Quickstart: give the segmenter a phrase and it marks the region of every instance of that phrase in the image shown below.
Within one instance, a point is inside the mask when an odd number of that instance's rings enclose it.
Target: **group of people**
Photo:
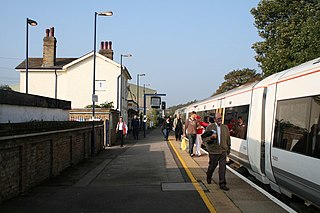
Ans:
[[[218,164],[219,164],[219,185],[222,190],[230,190],[226,185],[226,180],[225,176],[226,170],[226,156],[230,153],[231,145],[230,133],[229,129],[227,125],[222,124],[222,117],[220,113],[216,113],[214,117],[209,117],[209,123],[200,122],[200,117],[193,111],[190,117],[186,120],[184,132],[183,136],[187,136],[189,143],[189,153],[192,158],[194,156],[193,149],[195,143],[196,145],[198,141],[204,140],[203,141],[209,154],[209,165],[207,171],[207,177],[206,179],[208,184],[212,184],[212,176]],[[196,150],[196,154],[198,154],[198,150]]]
[[[120,140],[120,146],[123,147],[124,143],[124,138],[126,135],[128,131],[128,127],[126,123],[126,122],[123,121],[123,117],[119,117],[119,121],[116,126],[116,129],[117,139]],[[137,115],[134,115],[134,117],[131,122],[131,126],[132,126],[134,140],[138,140],[139,139],[140,121]]]
[[[246,139],[246,126],[241,116],[239,116],[237,124],[234,128],[229,130],[228,126],[222,123],[222,117],[220,113],[216,113],[215,116],[210,116],[208,122],[201,122],[201,118],[194,110],[186,121],[184,125],[182,119],[179,114],[178,114],[173,121],[169,116],[165,118],[161,126],[161,127],[165,140],[168,140],[169,134],[172,129],[175,133],[175,137],[176,141],[181,141],[182,137],[187,137],[189,141],[189,153],[192,158],[194,155],[201,156],[200,148],[202,144],[204,144],[209,154],[209,165],[206,173],[207,175],[206,179],[208,184],[211,184],[212,180],[212,176],[218,164],[219,164],[219,185],[222,190],[230,190],[226,185],[226,180],[225,176],[226,170],[226,157],[230,154],[231,144],[230,133],[240,138]],[[121,146],[123,146],[123,137],[127,132],[127,126],[122,117],[121,116],[116,128],[116,131],[119,135],[121,142]],[[140,125],[140,121],[135,115],[133,121],[132,119],[133,136],[135,140],[138,140]],[[193,150],[196,143],[196,150],[195,155]]]
[[[168,141],[168,138],[171,130],[172,130],[176,133],[175,134],[176,141],[181,141],[181,138],[183,134],[183,124],[182,119],[180,116],[180,114],[179,114],[174,118],[173,122],[170,116],[167,116],[164,120],[161,126],[161,129],[163,133],[165,140]]]

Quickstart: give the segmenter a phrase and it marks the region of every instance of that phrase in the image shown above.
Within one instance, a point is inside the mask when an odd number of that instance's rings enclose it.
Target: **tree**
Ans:
[[[219,94],[230,90],[250,82],[253,82],[261,79],[261,75],[256,73],[256,70],[247,68],[245,68],[243,69],[233,70],[224,76],[225,82],[223,82],[213,95]]]
[[[12,88],[8,85],[0,85],[0,89],[4,90],[8,90],[12,91]]]
[[[255,25],[262,40],[253,44],[252,48],[256,51],[257,54],[255,58],[262,70],[265,77],[295,66],[320,56],[320,0],[261,0],[257,7],[252,9],[251,12],[255,19]]]
[[[95,105],[95,108],[104,108],[113,109],[113,107],[114,109],[113,102],[109,102],[105,101],[107,102],[102,103],[99,105]],[[86,108],[92,108],[93,105],[88,105],[86,106],[84,107]]]

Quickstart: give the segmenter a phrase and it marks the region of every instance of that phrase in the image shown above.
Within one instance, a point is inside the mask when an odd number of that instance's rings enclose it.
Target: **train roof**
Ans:
[[[318,71],[320,68],[320,57],[315,59],[304,63],[286,70],[276,73],[270,76],[269,76],[258,83],[255,87],[267,86],[272,84],[291,79],[292,78],[314,72],[314,71]]]
[[[320,57],[313,60],[304,63],[286,70],[279,72],[269,76],[266,78],[258,82],[251,82],[233,89],[226,92],[209,97],[205,99],[201,100],[179,109],[177,110],[182,110],[189,109],[189,112],[192,108],[196,108],[199,105],[206,104],[204,103],[208,102],[222,98],[226,96],[232,95],[234,93],[240,93],[249,89],[251,89],[259,87],[267,87],[272,84],[287,80],[294,78],[298,76],[306,75],[310,73],[317,72],[320,70]]]

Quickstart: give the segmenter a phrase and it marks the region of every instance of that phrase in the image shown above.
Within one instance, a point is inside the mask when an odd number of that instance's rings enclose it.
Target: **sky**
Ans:
[[[31,0],[1,0],[0,19],[2,23],[0,37],[0,85],[5,84],[11,85],[19,83],[19,74],[14,68],[25,59],[26,51],[26,18],[33,19],[39,23],[36,27],[29,26],[29,57],[42,57],[43,38],[47,28],[54,27],[57,41],[57,57],[80,57],[93,50],[94,12],[112,11],[114,16],[108,17],[97,16],[97,51],[100,47],[100,41],[113,41],[114,60],[120,64],[120,54],[133,54],[132,58],[123,58],[123,63],[129,71],[132,77],[130,83],[137,84],[137,74],[147,74],[139,79],[140,85],[150,84],[150,88],[155,89],[160,93],[165,93],[167,97],[162,97],[162,101],[166,101],[168,107],[206,98],[214,93],[224,80],[224,76],[232,70],[246,68],[256,69],[260,73],[260,68],[254,58],[256,54],[252,48],[252,44],[261,40],[254,25],[254,19],[250,12],[252,8],[258,6],[259,0],[151,0],[57,0],[53,1]]]

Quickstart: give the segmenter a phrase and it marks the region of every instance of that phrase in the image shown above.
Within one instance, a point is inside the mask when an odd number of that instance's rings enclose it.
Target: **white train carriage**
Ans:
[[[238,116],[242,116],[247,126],[247,133],[243,139],[231,135],[232,144],[230,158],[238,162],[248,169],[248,171],[264,184],[270,184],[271,188],[278,192],[290,196],[295,195],[320,207],[320,112],[320,57],[298,66],[270,76],[259,82],[248,84],[190,105],[183,109],[186,116],[192,111],[196,111],[204,118],[216,112],[222,113],[224,122],[232,129]]]

